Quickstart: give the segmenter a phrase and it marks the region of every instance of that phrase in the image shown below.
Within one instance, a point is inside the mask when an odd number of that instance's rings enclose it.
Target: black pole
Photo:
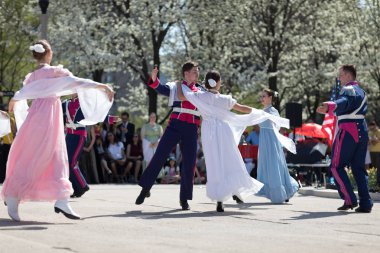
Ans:
[[[49,5],[49,0],[39,0],[38,2],[41,9],[42,14],[47,14],[47,10]]]
[[[38,2],[41,9],[42,15],[41,13],[40,22],[40,35],[41,39],[47,39],[47,28],[48,16],[47,11],[49,4],[49,0],[39,0]]]

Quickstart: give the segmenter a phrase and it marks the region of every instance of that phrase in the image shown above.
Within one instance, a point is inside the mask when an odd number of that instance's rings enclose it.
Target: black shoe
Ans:
[[[217,202],[217,209],[216,207],[217,212],[224,212],[224,209],[223,202]]]
[[[245,203],[240,199],[240,198],[235,195],[233,195],[233,200],[237,201],[235,202],[239,204]]]
[[[182,210],[190,210],[190,207],[187,201],[187,200],[182,201],[181,199],[180,204],[182,208]]]
[[[150,189],[144,188],[143,187],[140,193],[135,202],[136,205],[139,205],[143,203],[145,198],[150,196]]]
[[[288,203],[289,201],[289,199],[286,199],[285,202]]]
[[[355,209],[355,212],[362,213],[371,213],[371,207],[370,209],[366,209],[362,207],[359,206],[359,207]]]
[[[343,204],[341,207],[337,208],[337,210],[342,211],[346,211],[350,209],[352,210],[354,208],[358,206],[357,202],[356,204],[350,205]]]

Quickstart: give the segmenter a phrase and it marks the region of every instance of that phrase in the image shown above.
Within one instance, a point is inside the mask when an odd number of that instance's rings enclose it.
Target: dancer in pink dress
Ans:
[[[86,108],[85,119],[89,124],[96,120],[103,121],[112,103],[114,91],[106,85],[89,80],[75,77],[68,70],[58,66],[50,66],[53,53],[48,41],[42,40],[30,47],[39,65],[36,70],[26,76],[23,87],[12,99],[9,105],[9,111],[15,113],[19,130],[10,151],[8,159],[6,177],[1,194],[7,205],[9,216],[15,221],[20,221],[18,210],[19,203],[25,201],[55,201],[54,209],[57,213],[61,212],[69,219],[80,219],[79,215],[75,213],[69,205],[68,200],[73,192],[72,186],[69,180],[69,167],[65,140],[62,108],[59,96],[77,93]],[[32,104],[27,113],[20,105],[26,106],[25,99],[34,99]],[[27,115],[23,123],[20,115]],[[103,104],[99,104],[98,98],[101,98]],[[95,113],[102,119],[95,119]],[[92,100],[86,92],[92,95]]]

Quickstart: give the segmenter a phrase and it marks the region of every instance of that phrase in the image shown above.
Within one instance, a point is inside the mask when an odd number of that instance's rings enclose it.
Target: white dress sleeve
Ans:
[[[209,101],[215,98],[209,98],[206,92],[198,92],[194,93],[186,86],[182,85],[182,89],[185,96],[193,105],[197,107],[202,116],[211,116],[220,120],[227,122],[232,131],[234,137],[234,141],[237,146],[241,136],[244,130],[247,126],[255,125],[265,121],[265,120],[269,120],[281,127],[289,128],[289,119],[278,117],[265,112],[263,110],[253,109],[251,113],[247,114],[243,114],[239,115],[232,112],[226,108],[216,106],[214,99],[214,104]],[[279,134],[277,137],[283,146],[291,152],[295,154],[296,150],[294,142],[288,138]],[[230,103],[225,105],[233,106],[233,101],[230,97]],[[224,98],[226,102],[229,99]]]
[[[79,122],[80,124],[87,125],[97,124],[99,122],[103,122],[108,113],[108,112],[112,105],[113,101],[109,101],[107,95],[102,91],[96,88],[98,83],[89,79],[78,78],[72,75],[70,71],[56,67],[52,69],[56,77],[39,79],[27,83],[20,91],[16,92],[14,99],[19,101],[15,105],[16,122],[18,129],[27,116],[27,108],[26,99],[32,99],[63,96],[77,93],[85,119]]]
[[[237,101],[234,99],[233,99],[231,95],[215,94],[214,93],[215,99],[215,106],[228,110],[231,110],[236,103]]]

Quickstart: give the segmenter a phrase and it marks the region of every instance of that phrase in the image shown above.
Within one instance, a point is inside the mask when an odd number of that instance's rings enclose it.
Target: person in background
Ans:
[[[256,145],[256,146],[259,145],[259,135],[260,129],[258,125],[254,125],[252,130],[251,133],[249,133],[248,137],[246,139],[247,144]]]
[[[141,137],[143,146],[144,160],[145,165],[144,168],[148,165],[154,154],[157,148],[159,141],[163,134],[163,130],[162,126],[156,123],[157,119],[156,113],[152,112],[149,116],[149,122],[146,124],[144,124],[141,130]]]
[[[11,132],[5,135],[1,137],[0,154],[0,183],[3,183],[5,178],[6,170],[6,164],[7,162],[10,149],[13,142],[16,131],[16,126],[15,122],[14,117],[10,117],[6,112],[2,111],[0,111],[1,114],[9,118],[10,128]],[[4,127],[2,126],[0,125],[0,127]],[[9,127],[6,128],[9,129]]]
[[[377,186],[380,187],[380,130],[376,122],[377,121],[371,121],[369,124],[369,149],[372,167],[375,167],[377,171],[377,177],[376,175],[377,181]]]
[[[122,122],[117,126],[117,136],[124,145],[125,150],[126,148],[126,147],[128,144],[132,142],[133,135],[135,134],[135,126],[133,123],[129,122],[129,114],[128,112],[124,112],[121,114],[121,118]]]
[[[169,160],[168,164],[164,169],[164,175],[161,179],[161,183],[164,184],[178,184],[180,180],[179,169],[179,168],[176,163],[176,161],[174,157],[170,157]]]
[[[124,183],[126,179],[122,177],[126,175],[126,159],[124,146],[122,142],[117,140],[113,132],[108,132],[107,135],[106,147],[107,155],[107,160],[110,168],[111,168],[114,180],[118,183]],[[121,171],[120,173],[118,172]]]
[[[125,176],[133,169],[134,176],[130,176],[130,178],[129,182],[133,183],[137,183],[138,181],[139,174],[142,166],[143,156],[142,142],[141,141],[138,134],[135,134],[133,137],[132,143],[128,144],[127,147],[126,153],[127,165],[125,172]]]

